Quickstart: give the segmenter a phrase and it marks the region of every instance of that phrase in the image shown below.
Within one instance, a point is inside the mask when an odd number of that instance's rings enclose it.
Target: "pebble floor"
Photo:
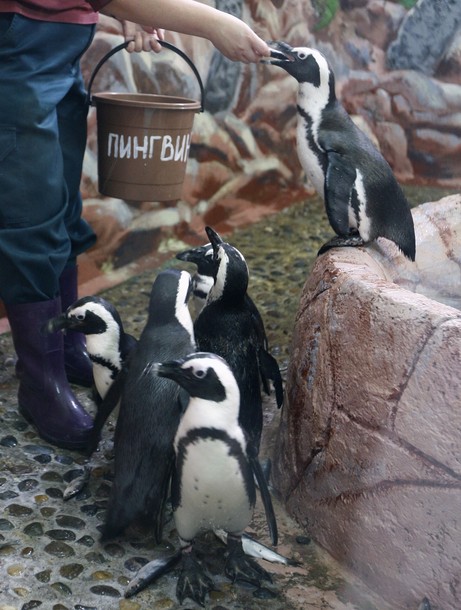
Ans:
[[[162,545],[155,548],[149,532],[133,528],[120,538],[101,545],[99,537],[111,483],[111,442],[115,421],[111,419],[104,432],[103,440],[88,487],[71,500],[63,501],[63,493],[69,483],[82,472],[85,461],[81,454],[56,448],[43,441],[18,413],[16,404],[17,382],[14,376],[14,352],[10,335],[4,334],[0,341],[0,610],[108,610],[189,609],[197,606],[188,599],[180,607],[175,595],[177,572],[170,573],[132,598],[124,599],[125,588],[138,569],[157,555],[176,546],[176,538],[172,521],[166,526]],[[199,541],[199,548],[218,589],[210,595],[206,608],[213,610],[253,609],[284,610],[392,610],[387,605],[341,568],[292,521],[275,498],[280,537],[278,552],[301,563],[296,567],[262,562],[274,581],[260,589],[232,584],[223,577],[224,547],[212,534],[204,534]],[[321,203],[314,200],[291,208],[246,229],[236,231],[229,240],[244,253],[250,268],[250,293],[262,311],[273,353],[283,371],[288,363],[291,331],[301,289],[319,246],[331,236]],[[105,292],[103,296],[119,309],[127,331],[138,337],[143,326],[150,287],[158,270],[151,270]],[[261,453],[263,458],[271,456],[276,449],[274,440],[279,414],[272,397],[265,400],[265,429]],[[248,531],[264,543],[269,544],[264,518],[259,503]],[[73,388],[89,411],[95,412],[89,391]],[[183,263],[172,259],[165,266],[182,267]]]

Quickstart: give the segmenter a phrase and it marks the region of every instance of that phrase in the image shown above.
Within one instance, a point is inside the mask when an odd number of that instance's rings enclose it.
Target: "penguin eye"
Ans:
[[[197,369],[193,371],[196,378],[201,379],[205,377],[206,375],[206,371],[202,369]]]
[[[303,60],[305,60],[308,56],[310,54],[304,51],[299,51],[297,54],[298,59]]]
[[[80,313],[75,316],[77,320],[82,321],[85,319],[85,314],[81,313]]]

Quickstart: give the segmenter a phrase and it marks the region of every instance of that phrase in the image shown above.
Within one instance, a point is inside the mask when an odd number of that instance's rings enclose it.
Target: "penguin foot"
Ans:
[[[329,250],[335,247],[352,247],[363,246],[365,243],[358,233],[352,231],[349,235],[345,236],[336,236],[331,239],[322,246],[318,251],[317,256],[319,256]]]
[[[272,582],[270,574],[263,569],[256,561],[246,556],[243,550],[241,537],[228,535],[228,555],[225,567],[225,575],[233,582],[239,581],[248,583],[257,587],[261,586],[262,581]]]
[[[176,593],[178,600],[181,605],[186,598],[191,599],[201,606],[204,607],[207,594],[215,588],[213,581],[205,572],[203,567],[195,557],[192,551],[182,554],[183,560],[183,565],[177,582]]]

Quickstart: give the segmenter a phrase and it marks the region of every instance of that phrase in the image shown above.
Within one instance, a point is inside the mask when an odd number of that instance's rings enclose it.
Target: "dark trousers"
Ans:
[[[66,266],[74,264],[77,256],[94,244],[96,238],[88,224],[81,218],[82,204],[79,188],[86,141],[86,122],[87,110],[85,90],[80,70],[79,60],[92,41],[95,26],[43,22],[28,19],[16,14],[0,13],[0,296],[6,304],[37,302],[55,298],[59,291],[59,277]]]

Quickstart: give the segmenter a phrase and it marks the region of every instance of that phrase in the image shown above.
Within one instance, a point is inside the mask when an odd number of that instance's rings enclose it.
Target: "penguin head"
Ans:
[[[205,229],[210,240],[213,250],[214,271],[213,269],[214,285],[210,291],[209,300],[217,300],[224,297],[225,298],[234,299],[243,298],[247,290],[249,278],[249,273],[247,264],[244,257],[238,249],[223,240],[211,227],[207,226]]]
[[[88,296],[80,299],[74,303],[62,314],[54,318],[49,320],[45,326],[45,331],[49,333],[61,330],[71,330],[80,332],[86,335],[91,335],[102,334],[112,329],[118,336],[123,329],[122,321],[116,309],[107,301],[100,297],[94,296]]]
[[[183,251],[177,254],[176,258],[182,261],[194,263],[197,267],[197,274],[204,276],[213,277],[214,265],[213,257],[214,253],[211,243],[209,243],[202,246]]]
[[[305,47],[291,47],[288,43],[280,41],[273,41],[268,43],[271,48],[271,59],[267,63],[277,66],[285,70],[301,84],[305,83],[310,85],[315,89],[325,88],[328,87],[329,94],[334,97],[334,75],[332,70],[323,54],[316,49]]]
[[[234,376],[226,361],[218,355],[206,352],[196,352],[182,359],[160,363],[152,365],[153,372],[159,376],[172,379],[187,391],[191,398],[197,398],[229,408],[230,407],[236,417],[238,417],[239,403],[240,399],[238,386]]]

